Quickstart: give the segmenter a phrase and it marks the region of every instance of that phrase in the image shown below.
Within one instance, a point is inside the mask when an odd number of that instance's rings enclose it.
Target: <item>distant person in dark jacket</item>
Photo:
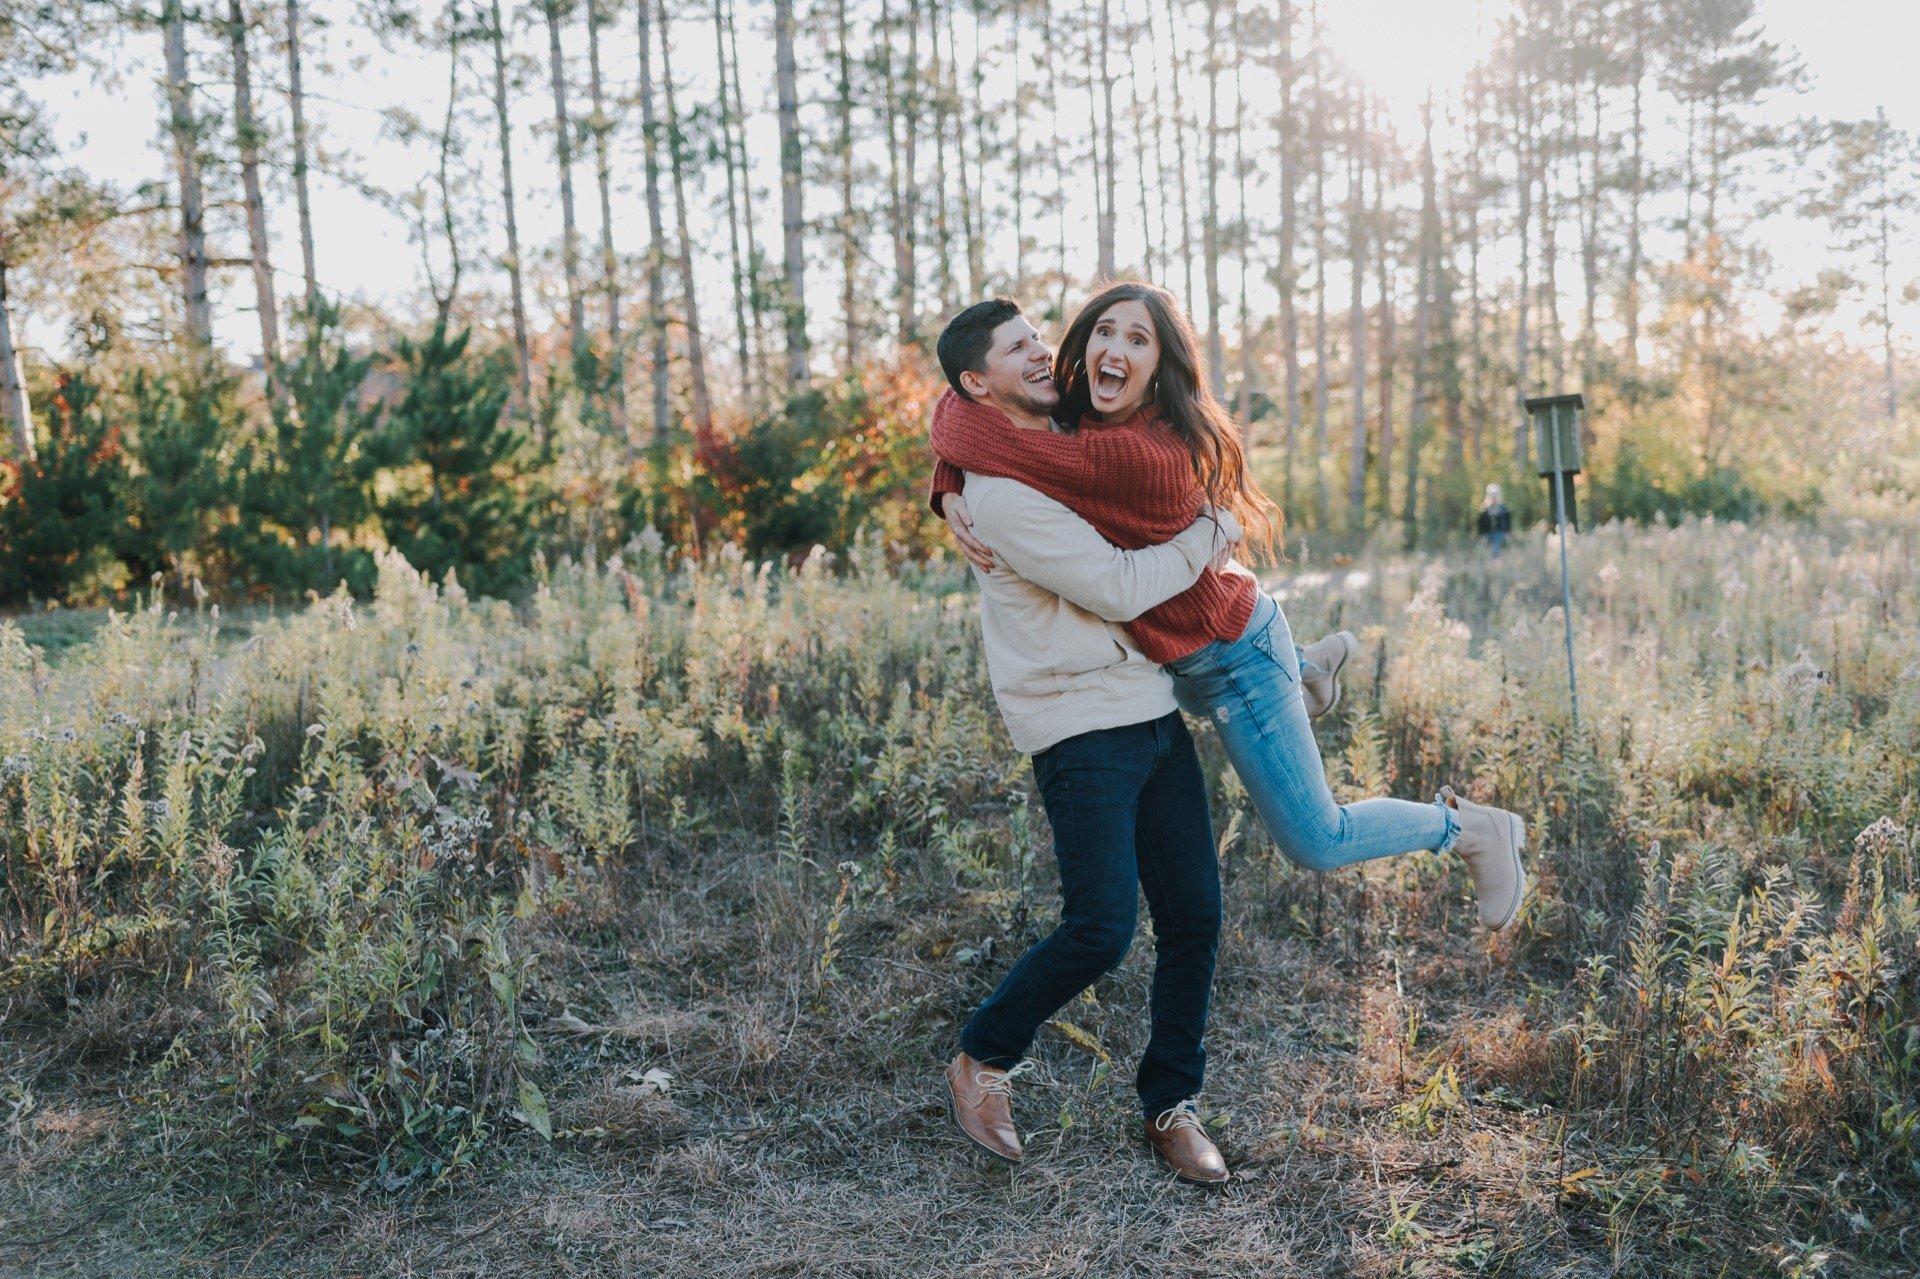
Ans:
[[[1486,540],[1494,558],[1500,557],[1511,528],[1511,515],[1509,509],[1504,503],[1502,488],[1497,484],[1487,484],[1483,504],[1478,516],[1477,524],[1479,535]]]

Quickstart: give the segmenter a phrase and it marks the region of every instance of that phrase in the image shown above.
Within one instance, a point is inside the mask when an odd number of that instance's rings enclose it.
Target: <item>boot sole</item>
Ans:
[[[1492,925],[1492,931],[1500,931],[1509,926],[1517,915],[1525,896],[1526,882],[1522,854],[1525,839],[1524,824],[1517,813],[1507,812],[1512,844],[1511,850],[1514,870],[1518,888],[1511,907],[1505,916],[1498,924]]]
[[[1358,651],[1358,643],[1356,638],[1350,647],[1343,641],[1339,661],[1329,672],[1332,688],[1328,704],[1315,714],[1310,715],[1310,719],[1316,719],[1327,715],[1340,704],[1343,692],[1343,684],[1339,676],[1345,666]],[[1350,633],[1340,632],[1343,636]]]
[[[1019,1165],[1022,1161],[1024,1156],[1009,1155],[985,1143],[968,1131],[960,1121],[957,1111],[957,1100],[953,1095],[951,1082],[949,1080],[949,1117],[956,1130],[970,1143],[975,1147],[1007,1165]]]

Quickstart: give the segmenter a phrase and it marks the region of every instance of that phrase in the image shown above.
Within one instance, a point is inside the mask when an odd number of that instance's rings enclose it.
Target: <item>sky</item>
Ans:
[[[1758,17],[1771,39],[1799,52],[1811,76],[1810,91],[1799,100],[1804,113],[1836,118],[1870,118],[1877,107],[1885,107],[1895,124],[1911,131],[1920,125],[1920,79],[1913,72],[1913,54],[1920,46],[1920,4],[1914,0],[1758,0]],[[1323,7],[1337,49],[1394,103],[1396,116],[1412,119],[1430,79],[1442,87],[1462,81],[1483,43],[1476,37],[1476,11],[1497,12],[1497,0],[1337,0]]]
[[[1809,85],[1804,95],[1782,95],[1767,108],[1772,116],[1868,117],[1883,107],[1894,126],[1920,134],[1920,77],[1912,73],[1912,51],[1920,47],[1920,0],[1759,0],[1759,16],[1770,37],[1800,55]],[[386,53],[347,20],[326,30],[307,70],[316,134],[327,154],[384,188],[401,189],[416,181],[431,163],[426,145],[395,139],[382,109],[402,106],[431,121],[444,109],[444,62],[419,53]],[[1403,135],[1411,137],[1429,83],[1443,95],[1463,79],[1502,0],[1338,0],[1322,7],[1335,49],[1380,92]],[[158,35],[148,32],[124,37],[121,84],[108,89],[81,75],[44,81],[31,90],[53,110],[57,135],[71,163],[94,176],[167,181],[172,171],[163,130]],[[324,174],[312,183],[317,251],[323,284],[348,297],[398,314],[421,313],[421,259],[402,216]],[[516,44],[530,62],[514,108],[522,242],[537,245],[559,239],[558,194],[554,189],[542,36],[522,25]],[[739,36],[747,78],[763,224],[778,225],[770,46],[765,31],[743,28]],[[1824,263],[1825,247],[1805,224],[1776,218],[1753,232],[1777,259],[1777,283],[1810,281]],[[216,333],[236,354],[249,351],[257,338],[249,284],[238,276],[217,304]],[[298,244],[290,196],[269,194],[276,270],[283,299],[298,294]],[[712,28],[689,22],[676,24],[677,67],[688,102],[712,88],[703,52]],[[494,182],[479,64],[467,73],[473,93],[465,108],[475,141],[476,181]],[[615,229],[627,254],[641,249],[646,221],[637,179],[616,195]],[[609,47],[607,74],[613,84],[631,83],[638,70],[630,41]],[[598,226],[588,169],[576,173],[585,245],[597,244]],[[52,326],[28,315],[24,343],[50,353],[62,343]],[[345,0],[313,0],[309,20],[353,12]],[[831,313],[836,285],[816,267],[822,305]],[[258,46],[254,58],[263,75],[278,75],[278,60]],[[728,277],[715,258],[703,274],[719,290]],[[215,251],[240,256],[245,238],[237,232]],[[584,34],[576,29],[568,52],[584,62]],[[1920,309],[1908,306],[1895,317],[1911,330]],[[640,166],[631,153],[617,169],[631,178]],[[719,230],[703,239],[718,254],[726,236]],[[1837,316],[1846,327],[1859,323],[1858,307]],[[765,5],[742,4],[742,11],[765,17]],[[255,95],[280,106],[269,84]],[[1124,227],[1119,256],[1129,256]]]

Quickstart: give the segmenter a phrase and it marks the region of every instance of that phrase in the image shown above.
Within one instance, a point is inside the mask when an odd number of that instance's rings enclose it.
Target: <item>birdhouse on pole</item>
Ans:
[[[1549,479],[1554,527],[1558,532],[1563,591],[1563,614],[1573,730],[1579,732],[1579,708],[1571,610],[1570,583],[1567,550],[1567,532],[1577,530],[1573,478],[1581,468],[1579,416],[1584,407],[1583,396],[1576,394],[1524,399],[1524,406],[1533,418],[1539,473]]]
[[[1578,525],[1575,489],[1572,477],[1581,471],[1581,456],[1579,420],[1584,407],[1583,397],[1577,393],[1526,399],[1523,405],[1532,417],[1538,473],[1549,480],[1552,526],[1557,529],[1564,523],[1577,531]]]

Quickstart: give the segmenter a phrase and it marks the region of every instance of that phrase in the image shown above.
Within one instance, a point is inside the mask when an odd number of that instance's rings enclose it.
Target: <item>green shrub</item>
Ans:
[[[511,393],[512,367],[505,351],[469,357],[470,329],[450,338],[443,321],[420,343],[400,339],[395,352],[407,390],[388,415],[386,456],[392,465],[389,488],[379,502],[379,516],[388,543],[437,580],[452,570],[469,590],[501,595],[526,581],[535,537],[526,501],[516,487],[516,462],[524,441],[502,421],[502,412]]]
[[[130,468],[126,481],[127,526],[123,541],[123,556],[136,581],[146,582],[153,574],[168,574],[183,591],[196,576],[216,585],[226,580],[232,566],[219,552],[217,532],[232,522],[238,491],[235,459],[243,424],[232,380],[211,369],[176,377],[136,370],[128,394]]]
[[[127,464],[122,429],[113,423],[100,398],[100,389],[81,373],[61,373],[56,393],[43,409],[44,428],[34,463],[13,463],[0,470],[0,600],[88,601],[110,596],[125,583],[127,574],[117,554],[125,533]]]

